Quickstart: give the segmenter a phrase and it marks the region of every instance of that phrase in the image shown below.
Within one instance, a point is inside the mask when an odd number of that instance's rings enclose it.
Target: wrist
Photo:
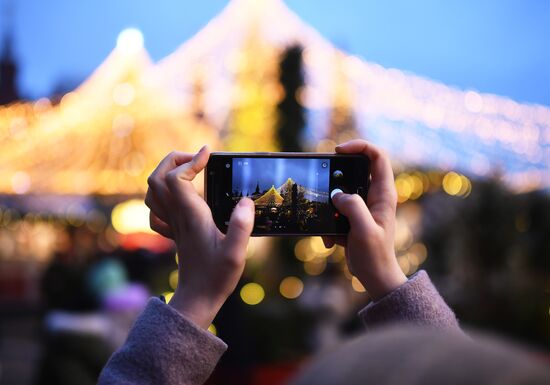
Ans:
[[[190,294],[181,290],[177,289],[173,296],[170,300],[168,304],[186,318],[198,326],[206,330],[211,324],[222,305],[217,302],[197,295]]]
[[[399,265],[396,263],[386,267],[382,270],[360,280],[363,285],[366,289],[373,300],[376,301],[397,289],[408,280],[406,276],[402,271]]]

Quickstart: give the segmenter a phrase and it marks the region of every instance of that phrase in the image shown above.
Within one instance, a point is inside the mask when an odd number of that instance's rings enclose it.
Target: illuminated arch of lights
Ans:
[[[315,30],[303,22],[279,0],[233,0],[218,16],[172,54],[157,63],[152,63],[145,50],[143,37],[137,29],[127,29],[120,34],[115,48],[106,60],[83,84],[56,103],[44,98],[31,103],[22,102],[0,107],[0,193],[144,194],[145,179],[165,153],[175,148],[192,152],[207,142],[214,148],[222,148],[221,132],[233,129],[227,124],[235,110],[242,111],[238,122],[244,124],[243,143],[256,143],[261,134],[268,136],[267,121],[281,95],[276,80],[278,54],[286,47],[295,44],[303,45],[306,85],[297,97],[308,110],[308,143],[313,149],[333,146],[335,138],[328,137],[328,113],[336,108],[347,108],[353,112],[360,135],[389,150],[397,165],[416,166],[453,170],[475,177],[498,175],[517,192],[549,187],[550,179],[550,108],[518,103],[510,99],[473,90],[461,90],[395,69],[387,69],[336,49]],[[247,103],[254,103],[254,94],[263,107],[251,110],[242,107]],[[272,139],[258,146],[273,148]]]

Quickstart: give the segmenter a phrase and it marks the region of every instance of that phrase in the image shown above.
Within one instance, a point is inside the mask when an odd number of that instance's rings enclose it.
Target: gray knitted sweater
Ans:
[[[175,384],[188,385],[204,383],[213,371],[218,361],[228,347],[224,342],[210,333],[198,327],[158,299],[152,298],[143,312],[136,321],[130,332],[126,342],[110,359],[100,375],[99,385],[118,384]],[[413,276],[403,285],[376,302],[372,302],[360,311],[359,315],[368,329],[392,323],[405,322],[433,327],[439,329],[459,330],[459,326],[454,314],[438,293],[425,271],[420,271]]]

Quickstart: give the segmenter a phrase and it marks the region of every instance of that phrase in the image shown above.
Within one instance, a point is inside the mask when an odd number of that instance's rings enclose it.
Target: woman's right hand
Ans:
[[[246,249],[254,222],[254,203],[248,198],[241,199],[234,209],[230,219],[227,234],[222,234],[215,224],[209,206],[193,187],[192,180],[205,168],[209,158],[209,149],[205,146],[196,154],[173,152],[163,159],[148,179],[149,187],[145,202],[151,210],[151,228],[161,234],[175,241],[179,257],[179,278],[177,287],[169,305],[199,326],[207,329],[227,298],[234,290],[242,274],[245,264]]]
[[[408,280],[397,262],[394,247],[395,221],[397,198],[391,164],[387,155],[380,149],[364,140],[356,139],[337,146],[335,152],[343,154],[361,154],[367,156],[371,162],[371,183],[367,197],[367,203],[357,194],[338,193],[331,199],[334,205],[340,213],[348,218],[350,225],[350,230],[346,237],[324,237],[325,246],[331,247],[336,243],[345,247],[347,264],[351,273],[358,278],[374,300],[379,299],[397,288]]]

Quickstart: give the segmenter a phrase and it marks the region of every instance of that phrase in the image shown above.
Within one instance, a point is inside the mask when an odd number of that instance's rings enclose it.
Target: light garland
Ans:
[[[304,65],[306,86],[297,97],[309,110],[308,138],[319,146],[308,144],[310,148],[324,148],[334,143],[330,139],[323,141],[329,131],[330,111],[340,106],[354,112],[355,122],[360,135],[389,150],[397,164],[454,170],[472,176],[500,175],[508,185],[518,191],[550,187],[550,109],[543,106],[521,104],[506,98],[469,90],[463,91],[394,69],[387,69],[337,50],[316,31],[304,23],[279,0],[233,0],[217,17],[177,50],[157,64],[152,64],[143,47],[143,37],[134,29],[121,34],[115,50],[89,79],[54,106],[46,99],[0,107],[0,193],[143,194],[146,187],[145,179],[162,157],[172,149],[194,151],[204,143],[219,147],[221,134],[230,138],[233,145],[240,137],[249,138],[247,149],[258,150],[249,143],[269,148],[273,143],[272,127],[261,122],[270,118],[280,90],[272,84],[278,55],[292,43],[304,46]],[[197,118],[195,108],[197,74],[201,74],[201,118]],[[235,104],[236,97],[252,93],[258,97],[249,99],[258,105],[244,108]],[[258,143],[262,130],[266,131],[267,143]],[[257,65],[255,72],[250,70],[250,63]],[[238,119],[227,126],[231,116]]]

